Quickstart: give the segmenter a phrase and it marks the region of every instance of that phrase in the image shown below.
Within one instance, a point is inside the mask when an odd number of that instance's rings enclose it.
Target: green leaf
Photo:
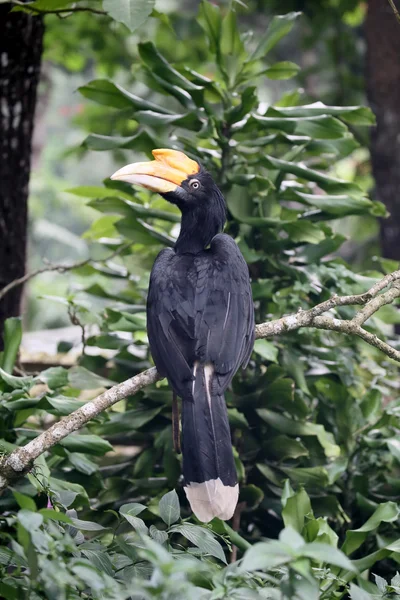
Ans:
[[[302,221],[298,220],[284,225],[283,228],[287,233],[291,242],[296,243],[305,242],[313,244],[317,244],[325,239],[325,235],[321,228],[317,225],[309,221],[303,220]]]
[[[278,353],[278,349],[273,344],[264,339],[257,339],[254,344],[254,351],[266,360],[277,363]]]
[[[263,159],[267,166],[273,169],[275,169],[284,173],[291,173],[302,179],[318,183],[320,187],[330,193],[340,193],[338,194],[349,193],[359,196],[364,196],[364,194],[359,186],[342,179],[331,177],[322,172],[311,169],[303,165],[296,163],[274,158],[266,154]]]
[[[17,518],[19,522],[28,532],[33,531],[37,531],[43,523],[43,517],[40,513],[36,512],[26,509],[22,509],[17,513]]]
[[[273,427],[283,433],[295,436],[316,436],[319,442],[324,449],[326,457],[335,458],[340,455],[340,448],[336,445],[332,434],[324,429],[323,425],[307,422],[295,421],[277,413],[266,409],[258,409],[257,412],[259,416]]]
[[[79,453],[69,453],[68,458],[70,462],[77,470],[86,475],[90,476],[98,471],[98,466],[88,458],[85,454]]]
[[[130,503],[122,506],[119,510],[120,514],[126,519],[139,534],[148,535],[148,529],[143,520],[137,517],[137,515],[147,508],[139,503]]]
[[[110,559],[108,554],[104,551],[84,549],[83,548],[82,553],[99,571],[102,571],[111,577],[114,577],[114,570]]]
[[[344,553],[330,545],[317,542],[312,542],[312,543],[304,545],[301,549],[302,556],[313,559],[320,562],[334,565],[352,572],[357,572],[357,569]]]
[[[355,585],[355,584],[351,583],[350,586],[350,596],[351,600],[374,600],[372,596],[366,591]]]
[[[52,367],[45,370],[40,373],[40,380],[46,383],[50,389],[54,390],[68,385],[68,371],[63,367]]]
[[[15,490],[12,491],[13,495],[19,506],[23,509],[27,509],[31,511],[36,512],[37,509],[35,501],[30,497]]]
[[[79,452],[101,456],[114,449],[113,447],[109,442],[94,434],[70,434],[58,443],[71,452]]]
[[[153,148],[158,145],[154,138],[147,131],[143,130],[132,136],[111,136],[92,134],[86,137],[82,144],[82,146],[91,150],[100,151],[108,151],[118,148],[129,149],[133,149],[137,152],[142,152],[148,154],[150,154]],[[108,195],[110,195],[110,191],[108,189]]]
[[[82,402],[74,398],[63,396],[52,397],[46,396],[47,402],[55,409],[54,412],[59,415],[65,416],[70,414],[79,408],[80,408],[86,404],[86,402]],[[48,412],[53,412],[50,408]]]
[[[48,508],[44,508],[39,511],[39,513],[43,516],[45,520],[52,520],[65,523],[72,524],[71,518],[67,515],[65,513]]]
[[[390,501],[385,503],[380,504],[371,517],[366,522],[363,526],[355,530],[348,530],[346,533],[346,539],[342,547],[342,551],[349,555],[359,548],[366,539],[368,534],[369,533],[376,530],[382,522],[390,523],[395,521],[398,519],[400,511],[396,503]]]
[[[152,524],[149,529],[149,533],[152,539],[153,539],[160,544],[165,544],[165,543],[168,539],[168,535],[166,531],[160,530]]]
[[[264,36],[262,36],[255,50],[251,56],[252,60],[260,59],[267,55],[274,46],[285,36],[292,30],[295,20],[302,14],[299,12],[292,12],[285,15],[277,16],[273,17]]]
[[[0,367],[7,373],[12,373],[18,353],[22,337],[22,328],[21,319],[18,317],[7,318],[4,324],[4,331],[3,335],[4,343],[4,350],[0,356]]]
[[[300,68],[297,64],[287,61],[284,61],[275,63],[262,72],[270,79],[275,80],[282,80],[289,79],[295,76],[299,72]]]
[[[286,501],[282,510],[282,517],[286,528],[287,527],[291,527],[299,533],[302,533],[304,526],[306,516],[312,513],[311,503],[309,497],[303,487],[300,491],[286,499]]]
[[[198,21],[204,30],[209,41],[211,51],[217,55],[217,61],[220,55],[220,43],[222,31],[222,16],[219,7],[205,0],[202,0],[199,10],[198,17]]]
[[[70,519],[73,527],[80,530],[85,531],[101,531],[107,529],[104,527],[100,524],[96,522],[92,521],[83,520],[70,516]]]
[[[252,86],[246,88],[241,94],[241,98],[240,103],[236,106],[230,109],[227,113],[227,123],[232,124],[242,120],[251,110],[255,108],[258,103],[258,99],[256,91],[256,87]]]
[[[169,529],[170,533],[178,533],[185,537],[193,544],[206,554],[213,556],[217,558],[226,564],[226,557],[220,544],[214,537],[210,530],[199,526],[188,523],[185,523],[181,525],[174,525]]]
[[[284,435],[279,435],[268,440],[264,447],[265,447],[270,454],[280,460],[290,458],[294,459],[303,456],[308,456],[309,452],[302,442]]]
[[[78,88],[78,91],[85,97],[103,105],[121,109],[146,110],[155,110],[153,111],[169,114],[168,110],[164,108],[130,93],[121,86],[105,79],[93,80],[87,84]]]
[[[348,122],[357,125],[365,125],[370,126],[375,124],[375,116],[371,109],[366,107],[352,106],[347,106],[343,107],[337,106],[328,106],[321,102],[316,102],[312,104],[296,106],[289,106],[285,107],[279,106],[279,112],[289,117],[311,117],[323,115],[328,115],[339,116]]]
[[[138,515],[145,510],[146,510],[146,506],[142,504],[138,503],[128,503],[120,507],[119,512],[124,516],[127,514],[134,517]]]
[[[296,191],[295,194],[309,205],[314,206],[327,213],[340,217],[355,214],[360,214],[364,213],[373,206],[372,201],[367,198],[361,197],[354,197],[350,195],[314,195]]]
[[[169,526],[179,520],[180,516],[180,509],[179,500],[176,491],[172,490],[166,494],[162,497],[159,503],[159,507],[160,515],[164,522]]]
[[[135,113],[135,117],[141,124],[156,127],[163,127],[167,125],[171,125],[178,126],[192,130],[198,131],[201,127],[202,123],[194,112],[191,112],[179,114],[164,114],[149,110],[147,111],[139,111]]]
[[[103,0],[103,9],[115,20],[124,24],[132,32],[139,28],[147,19],[151,14],[156,0]]]
[[[113,214],[119,214],[128,217],[137,217],[141,216],[145,218],[155,218],[174,223],[180,222],[180,216],[174,213],[151,208],[147,206],[141,205],[124,199],[113,197],[105,197],[92,200],[88,203],[88,206],[105,213]]]
[[[79,186],[72,188],[66,189],[65,192],[72,194],[79,197],[95,199],[107,198],[112,196],[113,192],[111,192],[109,188],[105,187],[95,186]],[[131,199],[131,196],[120,191],[119,190],[116,194],[121,198],[129,200]],[[107,135],[103,137],[108,137]]]
[[[329,477],[327,469],[321,466],[315,467],[280,467],[283,472],[291,478],[291,480],[300,485],[315,487],[327,487],[329,483]]]
[[[68,373],[68,377],[69,383],[72,387],[82,390],[89,390],[106,387],[111,387],[115,382],[109,380],[99,376],[83,367],[75,366],[70,369]]]
[[[0,368],[0,379],[6,383],[10,388],[17,390],[28,390],[32,386],[34,382],[34,378],[30,376],[22,377],[15,376],[11,375],[7,372]]]
[[[276,541],[271,541],[269,542],[262,542],[254,544],[245,554],[239,568],[241,572],[245,571],[268,570],[286,564],[294,559],[295,555],[289,545]]]
[[[152,42],[138,44],[139,55],[146,66],[150,75],[157,83],[163,89],[171,95],[175,96],[180,103],[187,108],[192,108],[197,104],[202,107],[203,101],[203,94],[204,88],[192,82],[174,68],[156,48]],[[194,114],[191,117],[192,124],[196,123],[201,127],[201,123]],[[181,116],[179,124],[185,126],[189,121]],[[145,121],[137,115],[134,117],[142,123],[147,121]]]

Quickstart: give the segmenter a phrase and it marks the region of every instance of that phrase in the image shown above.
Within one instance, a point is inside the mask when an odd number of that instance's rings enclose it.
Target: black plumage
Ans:
[[[160,375],[166,376],[175,393],[182,398],[182,444],[185,490],[195,514],[203,521],[208,521],[215,516],[226,519],[231,517],[237,502],[238,490],[227,411],[224,393],[239,367],[247,365],[254,344],[254,314],[248,268],[235,241],[228,235],[221,233],[226,219],[226,208],[224,198],[209,173],[198,166],[197,172],[192,173],[175,188],[162,194],[166,200],[177,205],[182,213],[181,231],[174,248],[162,250],[155,261],[151,274],[147,305],[147,326],[151,352]]]

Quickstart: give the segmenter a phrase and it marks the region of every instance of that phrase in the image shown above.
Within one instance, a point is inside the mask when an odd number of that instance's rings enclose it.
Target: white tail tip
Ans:
[[[185,492],[193,512],[200,521],[207,523],[215,517],[225,520],[229,520],[233,515],[238,501],[239,489],[238,483],[234,486],[228,486],[224,485],[220,478],[201,483],[193,482],[184,487]]]

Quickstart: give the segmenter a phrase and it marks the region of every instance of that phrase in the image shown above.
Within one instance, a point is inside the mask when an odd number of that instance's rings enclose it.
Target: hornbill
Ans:
[[[141,186],[159,194],[180,209],[182,215],[180,233],[173,248],[163,249],[158,255],[151,273],[147,304],[147,326],[150,349],[156,366],[161,376],[167,377],[174,393],[182,399],[182,443],[184,488],[193,512],[204,523],[216,517],[226,520],[232,518],[238,499],[238,486],[224,393],[239,367],[248,363],[254,345],[254,313],[248,268],[238,246],[232,238],[222,232],[226,219],[226,204],[222,194],[209,173],[198,163],[179,151],[168,149],[157,149],[152,152],[155,160],[127,165],[116,172],[111,178]]]

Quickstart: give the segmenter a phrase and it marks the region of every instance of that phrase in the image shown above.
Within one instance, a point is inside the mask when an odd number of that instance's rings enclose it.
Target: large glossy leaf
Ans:
[[[217,60],[220,63],[220,44],[222,28],[222,19],[221,12],[217,6],[206,0],[202,0],[199,11],[198,21],[203,28],[207,36],[210,46],[212,52],[216,54]]]
[[[147,217],[151,217],[175,223],[180,222],[180,216],[174,213],[150,208],[150,207],[131,202],[132,201],[114,197],[97,198],[89,202],[88,205],[103,213],[118,214],[128,217],[137,216]]]
[[[107,136],[95,134],[90,134],[82,143],[83,146],[91,150],[102,151],[112,150],[117,148],[132,149],[138,152],[142,152],[151,155],[151,150],[160,145],[147,131],[143,130],[132,136],[125,137],[119,136]]]
[[[94,434],[73,434],[68,436],[59,442],[65,448],[72,452],[79,452],[97,455],[103,455],[109,451],[113,450],[113,446],[109,442]]]
[[[255,340],[254,347],[254,351],[266,360],[273,362],[277,362],[278,350],[272,343],[268,341],[263,339]]]
[[[160,515],[164,522],[169,526],[179,520],[180,516],[180,509],[179,500],[175,490],[172,490],[166,494],[162,497],[159,503],[159,507]]]
[[[312,513],[310,499],[305,490],[302,487],[297,493],[293,493],[290,497],[287,498],[282,510],[282,517],[286,528],[287,527],[291,527],[299,533],[302,533],[304,526],[306,516]]]
[[[283,228],[287,233],[290,241],[296,243],[305,242],[313,244],[317,244],[325,239],[325,235],[321,228],[317,225],[308,221],[304,220],[299,220],[291,223],[285,224]]]
[[[328,106],[321,102],[317,102],[308,105],[280,107],[278,109],[281,113],[291,117],[312,117],[322,115],[330,115],[339,116],[350,123],[360,125],[373,125],[375,122],[375,117],[371,109],[366,107],[352,106],[348,107],[332,106]]]
[[[138,533],[148,535],[148,529],[143,520],[136,516],[142,512],[147,508],[143,505],[138,503],[130,503],[128,504],[124,504],[119,510],[120,514],[127,520]]]
[[[272,541],[266,543],[262,542],[255,544],[248,550],[246,552],[240,566],[240,571],[247,571],[268,570],[288,563],[295,558],[295,554],[289,546],[277,541]]]
[[[309,205],[314,206],[327,213],[340,217],[352,214],[356,214],[365,213],[366,209],[372,208],[373,204],[368,198],[348,195],[314,195],[296,191],[295,193],[300,199],[305,201]]]
[[[139,28],[147,19],[150,15],[154,7],[155,0],[103,0],[103,8],[113,19],[124,24],[132,32]]]
[[[168,114],[170,112],[161,106],[156,105],[129,92],[119,85],[105,79],[96,79],[78,88],[78,91],[84,96],[100,104],[116,108],[124,109],[143,110],[151,110],[162,113]]]
[[[371,517],[366,522],[363,526],[355,530],[348,530],[346,533],[346,539],[341,550],[347,554],[351,554],[360,547],[370,533],[376,530],[382,522],[389,523],[397,520],[400,512],[398,505],[395,503],[390,501],[379,505]]]
[[[257,412],[259,416],[273,427],[279,431],[286,434],[296,436],[316,436],[319,442],[324,449],[326,456],[330,458],[337,458],[340,454],[340,448],[336,445],[332,434],[324,429],[323,425],[307,422],[297,421],[286,417],[278,413],[265,409],[258,409]]]
[[[200,549],[204,553],[213,556],[226,563],[226,559],[221,545],[215,538],[211,531],[203,527],[187,523],[180,525],[174,525],[169,529],[170,533],[179,533]]]
[[[292,12],[285,15],[275,16],[270,23],[266,32],[261,38],[255,50],[251,56],[251,60],[260,59],[267,55],[278,42],[292,30],[295,20],[302,14],[299,12]]]
[[[363,191],[356,184],[340,179],[329,176],[322,172],[309,168],[302,164],[291,162],[285,160],[277,159],[271,156],[265,156],[264,160],[267,166],[285,173],[289,173],[298,176],[299,178],[317,183],[320,187],[330,193],[336,193],[340,194],[347,193],[357,196],[364,196]]]
[[[85,368],[80,366],[76,366],[71,368],[68,373],[68,379],[71,386],[81,390],[94,389],[104,387],[108,387],[112,386],[115,382],[99,376]]]
[[[310,544],[307,544],[301,548],[301,555],[319,562],[334,565],[352,572],[357,572],[357,568],[347,557],[344,553],[330,545],[314,542]]]
[[[277,80],[282,80],[289,79],[295,76],[299,71],[300,67],[293,62],[285,61],[275,63],[262,72],[270,79]]]

